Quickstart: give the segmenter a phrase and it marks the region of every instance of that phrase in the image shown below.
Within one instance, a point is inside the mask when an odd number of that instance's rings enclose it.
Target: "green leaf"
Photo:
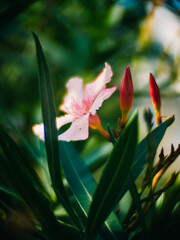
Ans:
[[[150,154],[155,154],[156,151],[165,133],[167,128],[171,125],[174,120],[174,119],[173,115],[172,117],[168,119],[157,127],[152,131],[137,145],[136,149],[133,163],[131,171],[131,175],[134,181],[136,180],[139,175],[143,171],[144,167],[144,166],[147,162],[148,144],[150,139],[151,143],[152,151],[154,151]],[[121,193],[120,199],[122,198],[128,189],[128,184],[125,184],[124,189]]]
[[[171,117],[164,122],[158,126],[145,137],[137,146],[134,159],[132,170],[132,175],[134,180],[136,180],[136,179],[142,171],[144,167],[144,165],[148,162],[146,161],[147,149],[147,140],[148,138],[152,139],[153,147],[153,152],[155,153],[167,129],[171,124],[173,121],[174,117]],[[104,155],[103,147],[104,146],[100,147],[87,157],[87,164],[90,169],[94,169],[95,161],[98,160],[97,166],[100,167],[105,163],[105,158],[101,158],[101,153],[103,157]],[[97,155],[98,159],[97,159],[95,154],[96,152],[97,150]],[[92,155],[94,154],[95,156]]]
[[[143,229],[142,231],[145,232],[146,230],[145,218],[144,215],[140,199],[140,194],[139,196],[138,191],[135,183],[133,179],[131,174],[130,173],[128,184],[130,193],[134,204],[137,210],[139,218],[139,220]]]
[[[161,221],[162,222],[164,218],[170,217],[173,213],[173,210],[177,203],[180,202],[180,173],[178,173],[177,177],[172,187],[165,191],[163,201],[160,208],[158,209],[157,214],[157,219]]]
[[[59,160],[58,146],[57,135],[57,131],[55,122],[56,120],[56,116],[54,100],[53,95],[53,89],[47,64],[44,56],[43,51],[38,38],[36,34],[33,33],[34,38],[36,46],[36,50],[38,63],[39,73],[40,84],[41,96],[42,109],[44,128],[45,126],[45,142],[46,150],[50,173],[53,184],[54,184],[59,180],[61,184],[62,182],[60,169]]]
[[[16,192],[15,192],[9,188],[5,186],[2,184],[0,184],[0,191],[1,191],[7,194],[16,198],[17,198],[17,199],[22,201],[21,195],[20,197]]]
[[[57,221],[52,211],[49,206],[49,203],[36,184],[29,169],[28,169],[24,163],[26,157],[9,135],[0,127],[0,145],[6,157],[1,159],[2,160],[1,164],[5,170],[8,174],[7,176],[11,183],[16,189],[18,193],[26,203],[30,209],[41,225],[45,233],[52,239],[58,239],[59,235],[64,239],[77,239],[79,236],[79,232],[75,229],[70,226],[66,226],[66,225]]]
[[[129,178],[127,182],[128,188],[130,192],[131,196],[132,199],[134,204],[135,204],[139,217],[141,224],[143,228],[143,232],[144,231],[146,227],[145,225],[145,221],[143,212],[142,208],[139,194],[134,181],[131,174],[130,173]],[[111,140],[113,144],[114,146],[116,142],[116,139],[115,139],[113,134],[109,126],[108,125],[108,130]],[[122,192],[123,194],[123,191]]]
[[[110,213],[115,207],[119,200],[119,197],[123,188],[129,177],[130,172],[134,157],[136,147],[137,143],[137,124],[138,116],[137,111],[130,120],[117,141],[111,154],[106,165],[95,192],[91,206],[89,211],[86,232],[87,239],[92,239],[99,229],[102,224],[106,219]]]
[[[2,116],[5,123],[12,128],[13,131],[15,131],[22,143],[27,150],[30,154],[36,161],[37,162],[39,162],[37,154],[32,147],[28,142],[23,136],[21,132],[19,130],[13,123],[9,118],[5,112],[5,110],[4,112],[1,108],[0,111],[0,112]]]
[[[33,34],[36,46],[36,50],[38,63],[40,84],[42,109],[43,120],[45,131],[45,142],[48,164],[49,170],[52,182],[52,185],[56,194],[58,198],[61,202],[64,207],[70,215],[75,223],[80,230],[81,228],[81,224],[78,217],[74,211],[67,196],[62,180],[60,163],[59,158],[59,152],[57,136],[56,121],[56,116],[54,100],[53,88],[48,68],[43,52],[41,45],[37,36],[34,32]]]
[[[171,117],[157,127],[146,136],[137,146],[135,154],[134,162],[132,168],[131,174],[132,174],[134,180],[136,180],[136,179],[142,171],[144,167],[144,165],[148,162],[146,162],[148,150],[148,142],[150,139],[151,143],[153,152],[152,154],[155,154],[158,147],[169,125],[174,121],[174,117]]]
[[[67,180],[70,185],[72,191],[78,202],[80,206],[79,214],[84,222],[86,224],[88,211],[92,200],[92,196],[97,185],[91,173],[85,163],[81,158],[76,150],[71,143],[62,141],[59,142],[61,163]],[[119,239],[119,235],[125,236],[124,231],[121,225],[114,212],[112,212],[105,223],[103,227],[101,228],[100,233],[103,238],[108,240],[113,239]]]
[[[116,142],[116,140],[110,127],[108,123],[108,130],[110,137],[111,140],[113,144],[114,146]]]
[[[25,163],[28,169],[32,171],[31,172],[33,175],[34,180],[41,190],[41,192],[43,192],[47,194],[47,192],[42,182],[39,177],[38,177],[36,173],[34,175],[34,166],[37,165],[39,166],[37,167],[43,167],[42,164],[41,162],[40,164],[40,160],[37,155],[33,148],[32,148],[28,142],[23,136],[19,130],[17,128],[11,121],[6,114],[2,109],[0,109],[0,113],[2,114],[3,119],[6,124],[8,124],[17,135],[18,136],[20,141],[21,141],[22,145],[24,148],[24,153],[29,156],[25,159]]]
[[[107,159],[112,149],[112,143],[109,142],[101,144],[101,145],[97,148],[88,154],[85,158],[86,165],[87,165],[89,169],[93,172],[100,168],[105,162]]]

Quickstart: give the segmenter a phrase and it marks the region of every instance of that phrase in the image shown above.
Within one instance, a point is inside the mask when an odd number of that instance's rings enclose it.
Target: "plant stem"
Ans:
[[[146,227],[144,215],[141,204],[140,196],[139,195],[134,181],[131,174],[130,175],[129,180],[128,185],[129,183],[129,190],[132,197],[132,199],[136,207],[139,217],[140,222],[142,226],[143,231],[145,234],[146,230]]]

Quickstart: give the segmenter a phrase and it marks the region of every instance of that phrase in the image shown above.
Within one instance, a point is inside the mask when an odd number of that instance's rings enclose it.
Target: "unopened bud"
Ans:
[[[120,89],[120,108],[122,113],[121,124],[126,124],[128,116],[128,114],[132,106],[133,100],[133,85],[132,78],[129,65],[127,66],[124,74],[123,77]]]
[[[149,82],[149,86],[151,99],[154,107],[156,116],[156,120],[158,125],[161,124],[162,120],[161,122],[161,102],[160,91],[158,86],[155,80],[155,79],[151,73],[150,72]]]

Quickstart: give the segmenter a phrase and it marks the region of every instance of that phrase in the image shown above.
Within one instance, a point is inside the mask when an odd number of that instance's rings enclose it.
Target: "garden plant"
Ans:
[[[0,3],[0,240],[156,240],[165,239],[178,240],[180,235],[180,113],[179,109],[180,101],[180,5],[178,0],[76,0],[59,1],[55,0],[7,0]]]
[[[83,86],[83,79],[76,77],[71,79],[66,83],[67,93],[64,98],[64,102],[60,105],[60,109],[65,112],[65,116],[57,117],[55,109],[52,84],[48,68],[40,42],[37,35],[33,33],[36,49],[39,74],[43,122],[32,127],[33,131],[40,140],[40,147],[38,155],[14,126],[14,130],[19,139],[17,144],[2,125],[0,129],[0,141],[2,157],[1,166],[8,180],[8,185],[1,184],[0,189],[20,205],[24,209],[27,220],[27,229],[23,230],[24,234],[29,239],[137,239],[150,239],[168,234],[176,234],[179,222],[179,206],[180,178],[179,171],[174,171],[170,176],[159,183],[166,171],[180,154],[180,145],[175,149],[172,143],[169,155],[164,155],[163,148],[157,153],[157,149],[168,128],[172,126],[175,119],[174,115],[165,117],[161,116],[161,100],[159,88],[153,75],[149,74],[149,88],[154,110],[144,107],[144,120],[146,124],[148,133],[140,142],[138,136],[138,130],[141,126],[137,110],[129,117],[129,112],[133,103],[133,82],[129,65],[125,70],[120,88],[116,86],[110,88],[106,86],[113,78],[113,73],[109,64],[105,62],[105,67],[94,81]],[[104,167],[97,184],[93,177],[90,168],[80,156],[71,141],[86,140],[89,136],[89,128],[99,132],[104,139],[112,144],[112,149],[104,163]],[[110,122],[106,128],[102,126],[98,113],[99,108],[104,108],[105,102],[115,91],[119,92],[121,114],[117,120],[117,128],[113,129]],[[129,195],[129,204],[121,206],[121,202]],[[61,126],[71,123],[68,129],[63,132]],[[97,170],[102,165],[95,156]],[[154,162],[156,153],[160,156],[158,161]],[[9,207],[2,198],[1,202],[4,206]],[[19,143],[24,146],[24,151],[18,147]],[[154,114],[157,124],[154,128]],[[19,221],[24,221],[22,216]],[[45,145],[45,154],[43,151]],[[123,215],[121,213],[123,207]]]

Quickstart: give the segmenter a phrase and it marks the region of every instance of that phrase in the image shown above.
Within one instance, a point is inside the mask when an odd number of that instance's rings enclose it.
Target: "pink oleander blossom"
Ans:
[[[96,112],[102,105],[103,101],[109,98],[115,91],[117,87],[106,88],[106,84],[110,82],[113,74],[109,65],[105,62],[105,67],[103,70],[95,80],[94,82],[85,85],[85,88],[83,88],[83,80],[76,77],[69,80],[66,86],[67,90],[67,94],[64,98],[64,103],[58,108],[66,113],[64,116],[56,118],[56,125],[57,129],[61,128],[64,125],[68,123],[72,123],[68,130],[58,136],[59,140],[67,141],[71,141],[84,140],[88,138],[89,134],[89,127],[99,130],[102,134],[102,127],[99,119]],[[44,140],[44,124],[38,124],[33,127],[33,131],[40,139]]]

